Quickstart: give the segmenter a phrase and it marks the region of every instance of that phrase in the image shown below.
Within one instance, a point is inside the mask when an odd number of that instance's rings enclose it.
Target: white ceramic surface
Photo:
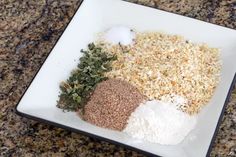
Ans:
[[[118,0],[85,0],[80,7],[74,17],[45,62],[20,102],[17,107],[18,112],[49,121],[65,126],[80,130],[122,143],[157,155],[171,157],[201,157],[206,155],[209,146],[213,135],[231,83],[233,79],[236,69],[236,31],[234,30],[211,24],[197,20],[166,12],[126,2]],[[83,121],[73,112],[64,112],[56,107],[56,102],[58,98],[59,88],[59,83],[63,80],[67,79],[72,69],[76,67],[79,57],[81,57],[80,49],[86,48],[87,44],[94,40],[96,33],[103,31],[115,25],[122,25],[130,27],[140,31],[160,31],[168,33],[181,35],[194,42],[200,43],[204,42],[213,47],[221,48],[223,65],[220,84],[217,88],[211,101],[203,110],[200,114],[196,128],[185,139],[182,143],[174,146],[167,146],[145,142],[133,139],[123,133],[100,128]]]

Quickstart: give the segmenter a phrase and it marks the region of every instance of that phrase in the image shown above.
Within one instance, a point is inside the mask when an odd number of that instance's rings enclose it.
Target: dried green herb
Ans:
[[[77,69],[74,70],[69,78],[69,79],[64,82],[62,82],[60,86],[61,92],[59,96],[59,100],[57,105],[58,107],[68,111],[75,111],[79,109],[83,109],[91,94],[91,93],[95,88],[96,84],[102,81],[107,79],[104,75],[104,73],[109,71],[112,69],[111,66],[111,62],[117,59],[116,56],[110,55],[102,51],[101,47],[97,46],[93,43],[88,44],[88,50],[82,50],[80,51],[84,54],[83,55],[80,59],[80,63],[78,64]]]

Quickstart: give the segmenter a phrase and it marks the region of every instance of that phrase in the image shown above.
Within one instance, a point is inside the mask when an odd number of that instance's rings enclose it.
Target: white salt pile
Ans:
[[[129,118],[128,123],[126,127],[123,131],[135,138],[145,140],[150,142],[162,144],[167,145],[174,145],[180,143],[195,126],[197,121],[196,116],[191,116],[177,109],[178,108],[175,104],[169,103],[165,103],[161,101],[156,100],[152,100],[140,105],[131,115]]]
[[[135,39],[135,34],[130,28],[122,26],[116,26],[109,29],[109,30],[105,32],[104,37],[105,41],[113,44],[118,44],[120,43],[122,45],[127,45],[132,44],[134,37]]]

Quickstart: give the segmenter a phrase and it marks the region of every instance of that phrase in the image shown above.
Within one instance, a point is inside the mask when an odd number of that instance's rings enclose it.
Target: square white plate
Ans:
[[[61,37],[40,69],[20,101],[17,107],[17,112],[21,115],[77,132],[81,132],[87,135],[100,138],[114,143],[123,145],[126,147],[144,152],[149,155],[167,156],[174,157],[200,157],[208,155],[211,149],[211,145],[223,114],[222,114],[231,92],[236,69],[236,31],[234,30],[178,15],[155,9],[118,0],[84,0]],[[141,31],[163,31],[170,34],[176,34],[181,35],[194,42],[200,43],[204,42],[211,46],[220,48],[222,53],[221,58],[223,62],[223,66],[221,76],[221,80],[209,104],[202,111],[199,115],[197,126],[185,139],[182,143],[174,146],[167,146],[136,140],[121,132],[113,131],[97,127],[81,120],[74,112],[64,112],[56,107],[59,91],[59,83],[63,80],[67,79],[72,69],[74,69],[78,63],[78,60],[81,56],[80,50],[87,47],[88,43],[93,41],[97,33],[116,25],[123,25]]]

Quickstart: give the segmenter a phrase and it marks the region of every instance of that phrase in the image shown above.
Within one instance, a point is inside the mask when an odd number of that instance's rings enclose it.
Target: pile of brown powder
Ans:
[[[132,112],[143,102],[145,98],[138,90],[138,89],[127,82],[116,79],[109,79],[107,80],[102,82],[98,84],[95,90],[88,103],[86,104],[83,117],[84,119],[85,120],[97,126],[103,127],[116,130],[123,130],[127,123],[127,121]]]

